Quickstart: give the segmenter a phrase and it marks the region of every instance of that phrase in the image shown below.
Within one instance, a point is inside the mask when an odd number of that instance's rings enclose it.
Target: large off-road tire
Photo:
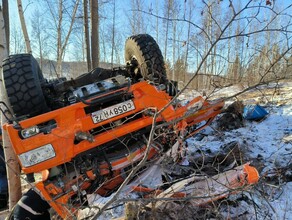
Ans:
[[[138,34],[140,35],[135,35],[128,38],[125,45],[125,57],[127,64],[134,66],[133,72],[135,73],[135,78],[144,78],[145,80],[149,80],[157,84],[166,84],[167,80],[165,65],[163,57],[160,49],[158,45],[154,39],[150,35],[144,34]]]
[[[44,81],[43,75],[37,62],[34,57],[30,54],[19,54],[15,55],[11,55],[3,61],[3,72],[4,88],[6,89],[7,95],[9,101],[14,114],[17,117],[24,116],[31,117],[48,111],[48,109],[43,93],[41,86],[41,82]]]

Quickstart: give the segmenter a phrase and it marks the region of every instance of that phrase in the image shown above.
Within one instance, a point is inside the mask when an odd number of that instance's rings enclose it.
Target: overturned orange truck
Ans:
[[[36,60],[29,54],[12,55],[3,61],[3,74],[4,84],[14,117],[9,124],[5,124],[4,128],[7,132],[22,169],[30,182],[35,182],[33,173],[43,173],[42,181],[34,183],[41,195],[60,216],[64,218],[72,216],[79,207],[87,206],[86,194],[95,193],[104,196],[110,195],[124,180],[128,173],[143,157],[148,145],[147,160],[155,160],[173,144],[180,135],[192,135],[210,123],[223,107],[224,101],[219,101],[212,103],[206,101],[201,97],[196,97],[184,106],[174,99],[177,89],[176,83],[167,79],[162,54],[157,44],[151,36],[144,34],[130,37],[126,42],[125,51],[126,65],[111,70],[98,68],[75,79],[67,80],[63,78],[48,80],[44,78]],[[154,136],[149,144],[148,140],[151,129],[154,129]]]

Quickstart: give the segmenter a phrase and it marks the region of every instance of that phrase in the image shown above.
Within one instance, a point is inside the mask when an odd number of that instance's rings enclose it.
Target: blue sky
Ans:
[[[128,15],[131,16],[131,0],[117,0],[116,3],[116,28],[119,35],[117,38],[118,50],[120,54],[121,58],[121,63],[123,63],[123,53],[124,43],[127,37],[128,37],[132,34],[129,27],[129,20]],[[25,12],[26,21],[29,33],[30,35],[31,31],[30,21],[31,22],[30,16],[35,9],[38,2],[40,1],[27,0],[23,0],[23,4]],[[10,10],[11,26],[15,25],[19,27],[19,18],[17,10],[17,5],[16,0],[11,0],[13,1],[9,1],[10,6]],[[145,7],[142,8],[142,10],[147,11],[152,7],[154,13],[156,13],[156,2],[160,3],[159,10],[159,15],[164,17],[162,10],[164,1],[146,0],[144,2]],[[201,18],[200,12],[202,7],[202,0],[193,0],[196,6],[194,11],[195,15],[192,19],[193,23],[200,24]],[[156,39],[156,30],[153,28],[155,20],[154,17],[148,16],[147,18],[145,15],[144,19],[148,19],[152,22],[149,23],[147,20],[147,27],[144,31],[150,34]],[[178,36],[180,41],[186,41],[186,30],[187,32],[186,23],[178,23],[177,27],[181,29],[181,34]],[[105,22],[106,18],[110,23],[112,17],[110,9],[111,5],[107,4],[106,6],[108,11],[100,15]],[[276,0],[275,3],[277,7],[283,7],[287,5],[292,3],[290,0]],[[161,27],[160,36],[159,43],[162,50],[164,45],[165,41],[162,36],[163,36],[165,30]],[[105,46],[107,55],[106,56],[110,55],[111,45],[108,44]],[[66,60],[75,60],[74,56],[67,53]],[[229,2],[228,0],[224,0],[221,3],[221,7],[226,7]],[[105,34],[107,34],[107,26],[105,25],[101,27],[101,31]],[[172,61],[172,52],[169,48],[167,59]],[[242,1],[238,0],[234,1],[237,5],[240,1],[242,5],[248,0]],[[185,47],[178,47],[176,51],[181,50],[182,53]],[[195,59],[195,55],[194,53],[190,55],[190,59]],[[74,49],[74,45],[70,44],[70,50],[73,51]],[[182,4],[181,11],[184,11],[184,4]],[[107,58],[102,58],[106,61],[110,60]],[[260,16],[266,16],[263,12]],[[161,25],[160,27],[164,26],[161,20]],[[171,41],[170,39],[169,46],[171,46]],[[187,4],[190,1],[186,0]],[[260,2],[260,0],[256,0],[258,1],[253,2]],[[186,2],[182,0],[181,0],[181,2]],[[290,9],[291,15],[292,13]]]

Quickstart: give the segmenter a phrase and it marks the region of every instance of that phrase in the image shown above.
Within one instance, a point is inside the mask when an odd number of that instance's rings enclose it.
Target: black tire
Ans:
[[[135,78],[144,78],[145,80],[149,80],[157,84],[166,84],[167,80],[165,65],[163,57],[160,49],[158,45],[154,39],[150,35],[146,34],[138,34],[140,35],[135,35],[128,38],[125,45],[125,57],[127,64],[132,64],[135,68],[131,71],[135,73]]]
[[[43,199],[42,198],[37,192],[32,189],[30,189],[25,193],[23,194],[21,198],[18,202],[13,208],[10,215],[7,218],[7,220],[18,219],[42,219],[46,220],[46,219],[50,220],[50,216],[49,212],[50,206],[48,202]],[[31,212],[25,208],[23,208],[23,205],[18,205],[20,204],[20,202],[33,210],[31,211],[37,212],[37,214],[35,214]]]
[[[32,117],[45,112],[48,111],[48,108],[42,91],[41,84],[44,80],[44,79],[39,66],[35,58],[30,54],[18,54],[16,55],[11,55],[3,61],[3,74],[4,86],[6,90],[7,96],[14,114],[17,117],[23,116]]]

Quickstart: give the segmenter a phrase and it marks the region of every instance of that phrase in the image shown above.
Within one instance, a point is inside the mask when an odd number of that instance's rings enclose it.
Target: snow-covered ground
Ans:
[[[194,137],[188,140],[190,150],[200,149],[202,152],[209,150],[216,152],[220,151],[220,147],[233,141],[238,142],[244,153],[246,158],[250,159],[252,165],[258,168],[261,178],[259,183],[259,187],[255,187],[251,194],[246,193],[246,197],[252,195],[252,200],[256,203],[248,205],[245,201],[241,202],[243,206],[238,208],[250,212],[245,214],[248,219],[292,219],[292,172],[291,168],[292,160],[292,104],[287,105],[266,107],[269,113],[266,119],[260,122],[250,122],[246,121],[244,127],[229,131],[220,133],[213,131],[206,136],[200,141],[196,141]],[[257,218],[254,216],[257,211]],[[291,182],[286,182],[288,178]],[[257,207],[255,211],[254,206]],[[236,210],[229,210],[234,212]]]
[[[265,119],[259,122],[251,121],[245,121],[245,126],[237,129],[223,132],[212,131],[200,141],[196,141],[194,137],[188,140],[190,150],[199,149],[203,151],[209,150],[216,151],[220,151],[220,146],[234,141],[238,142],[241,149],[245,154],[245,157],[250,159],[252,165],[254,164],[260,172],[260,180],[257,186],[249,193],[245,193],[253,202],[253,204],[249,204],[243,200],[240,205],[236,208],[229,210],[229,214],[239,212],[245,213],[244,219],[292,219],[292,83],[282,83],[277,85],[277,91],[274,84],[267,87],[261,86],[260,90],[253,90],[241,96],[244,104],[257,103],[263,106],[269,113]],[[239,90],[230,88],[224,90],[221,96],[233,94]],[[206,129],[207,134],[211,129]],[[263,95],[258,96],[259,92]]]
[[[254,90],[240,97],[244,104],[257,103],[262,105],[269,113],[265,119],[259,122],[251,121],[244,121],[244,127],[227,131],[217,131],[215,123],[203,131],[204,138],[200,140],[194,137],[187,139],[189,157],[194,156],[198,156],[198,152],[220,152],[225,143],[237,142],[241,152],[244,154],[244,162],[250,161],[252,165],[258,169],[260,176],[260,181],[255,187],[239,194],[232,195],[227,199],[230,201],[237,201],[236,206],[228,205],[221,205],[219,209],[223,218],[236,219],[292,219],[292,83],[283,83],[278,85],[277,91],[272,84],[267,87],[261,87],[262,91]],[[149,171],[140,178],[138,183],[148,186],[153,186],[161,184],[161,166],[155,165]],[[107,219],[116,218],[123,215],[124,207],[114,203],[113,206],[118,206],[105,212],[99,219]],[[118,198],[137,198],[137,195],[130,193],[130,188],[128,185]],[[226,96],[238,91],[238,89],[233,87],[217,93],[216,96]],[[93,205],[102,207],[110,198],[100,198],[94,200]],[[186,98],[194,95],[195,91],[185,95]],[[262,92],[266,93],[263,97]],[[220,120],[220,115],[217,119]],[[134,186],[137,182],[132,184]]]

